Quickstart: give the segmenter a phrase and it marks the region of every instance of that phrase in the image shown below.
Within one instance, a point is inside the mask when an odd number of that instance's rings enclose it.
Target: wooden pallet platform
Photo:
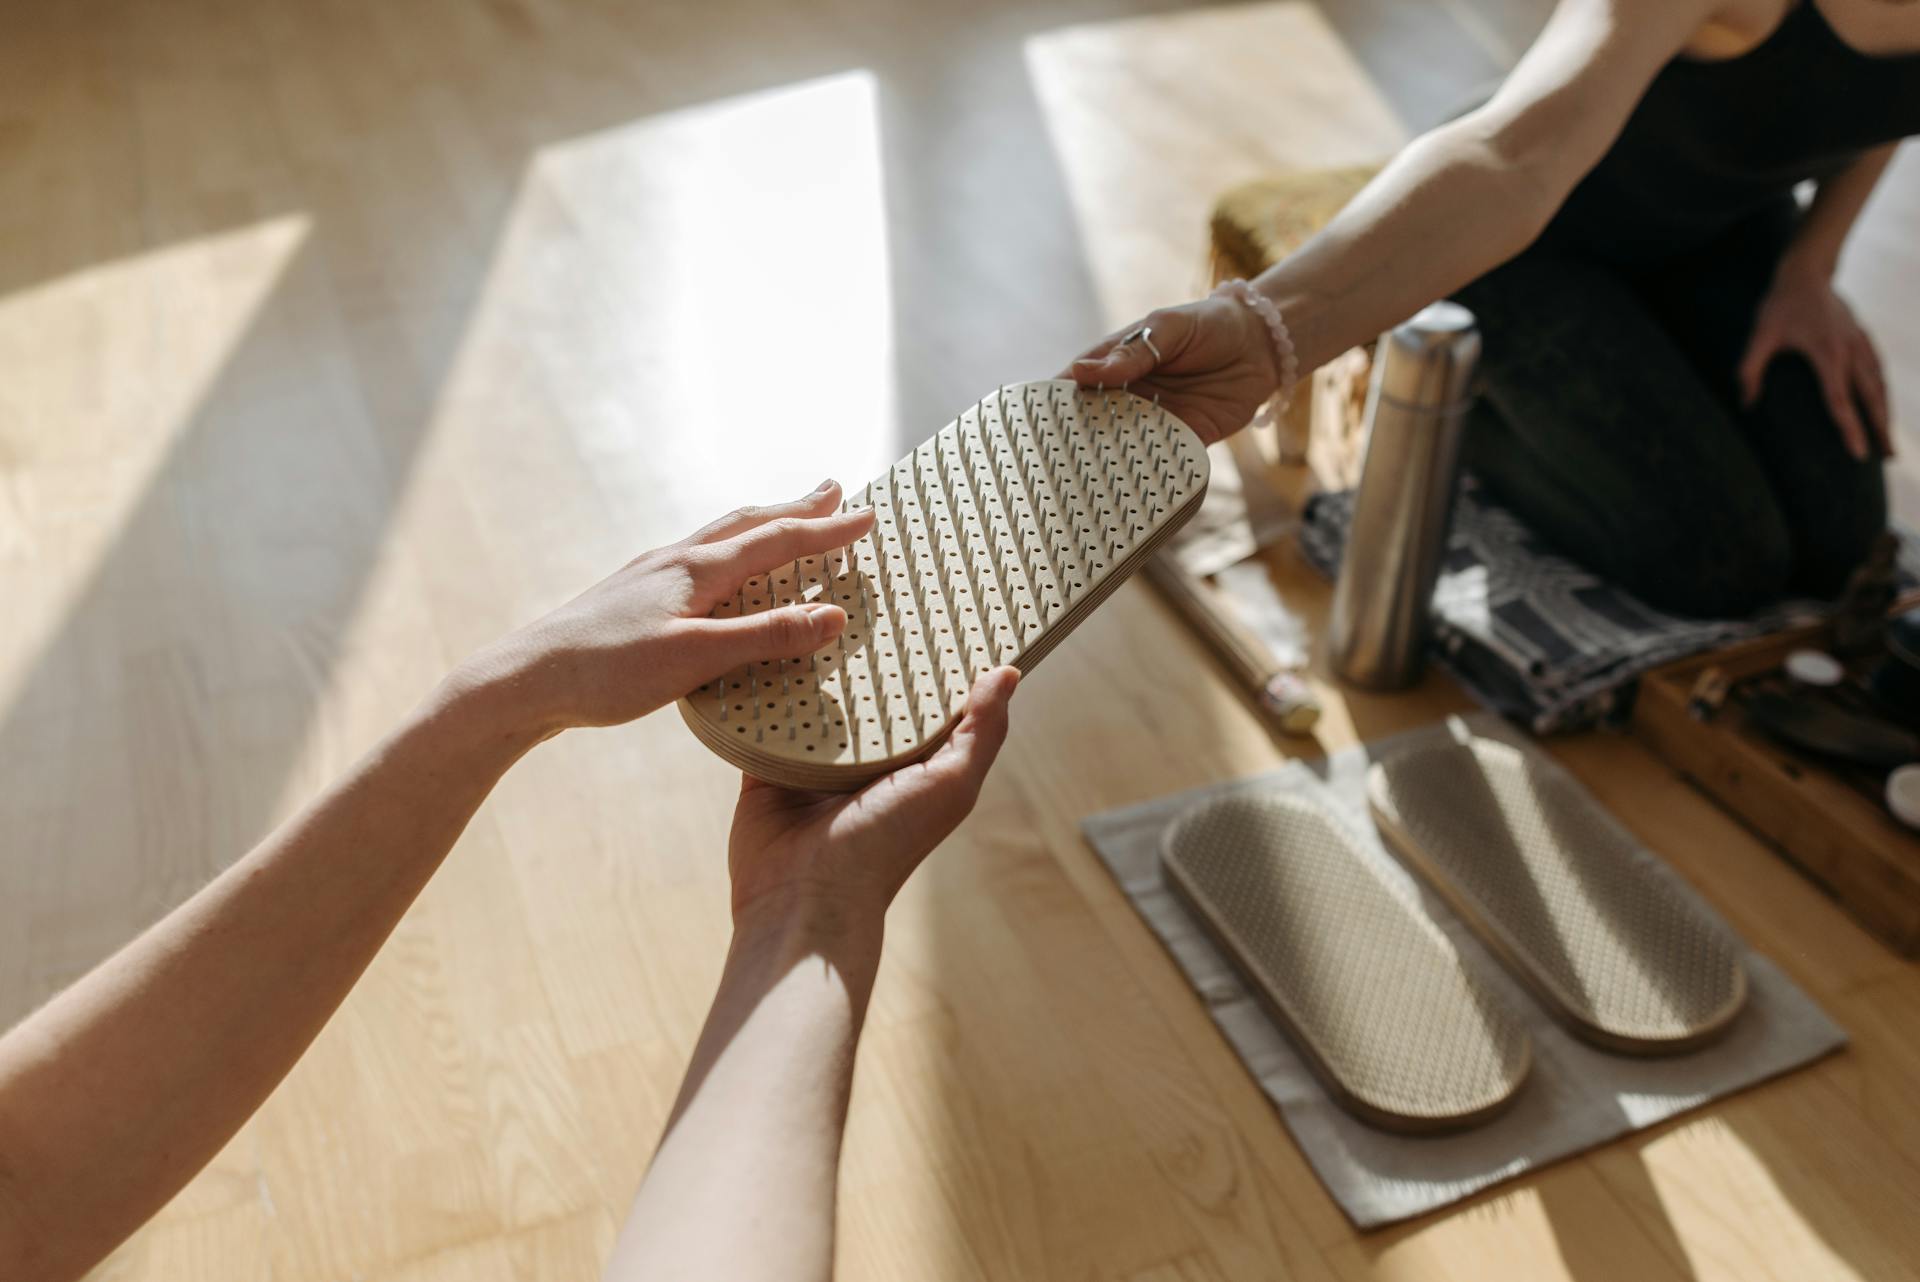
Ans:
[[[1894,819],[1880,800],[1872,773],[1814,759],[1781,744],[1747,721],[1740,709],[1739,684],[1775,669],[1791,650],[1826,647],[1831,637],[1825,624],[1794,630],[1670,664],[1642,678],[1633,713],[1633,731],[1657,753],[1803,871],[1889,947],[1905,958],[1920,955],[1920,836]],[[1718,666],[1736,689],[1721,712],[1706,721],[1689,711],[1690,695],[1702,672]]]

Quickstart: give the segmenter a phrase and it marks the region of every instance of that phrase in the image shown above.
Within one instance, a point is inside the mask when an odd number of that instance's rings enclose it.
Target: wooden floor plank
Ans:
[[[1081,342],[1201,283],[1206,208],[1222,187],[1277,167],[1371,161],[1470,99],[1538,28],[1545,2],[1030,0],[905,8],[879,0],[673,2],[93,0],[12,12],[0,48],[0,549],[10,608],[0,653],[0,1019],[13,1020],[177,902],[362,751],[460,655],[724,508],[875,472],[990,385],[1053,373]],[[1276,743],[1153,594],[1129,585],[1021,688],[1005,762],[975,816],[897,905],[857,1079],[843,1181],[843,1277],[1144,1279],[1902,1277],[1912,1262],[1920,999],[1913,973],[1633,743],[1592,735],[1555,747],[1575,773],[1853,1031],[1851,1049],[1809,1071],[1394,1231],[1357,1236],[1077,831],[1084,815],[1390,733],[1469,706],[1438,674],[1404,696],[1328,695],[1317,741]],[[723,839],[736,780],[670,717],[547,744],[509,776],[312,1053],[205,1172],[96,1274],[105,1279],[593,1277],[659,1131],[718,973],[727,933]],[[1920,359],[1911,319],[1913,156],[1903,156],[1842,274],[1885,348],[1905,419]],[[1275,586],[1317,634],[1329,592],[1292,551],[1269,554]]]

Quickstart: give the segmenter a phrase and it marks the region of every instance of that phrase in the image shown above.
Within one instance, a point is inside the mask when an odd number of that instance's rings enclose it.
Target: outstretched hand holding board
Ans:
[[[723,758],[758,778],[789,787],[847,791],[927,754],[951,731],[976,673],[1006,663],[1028,672],[1197,510],[1209,480],[1206,450],[1192,430],[1152,403],[1123,391],[1087,391],[1064,379],[1002,386],[876,479],[847,505],[875,509],[874,530],[847,548],[754,577],[715,616],[749,614],[812,599],[841,605],[849,619],[838,642],[806,658],[758,663],[726,674],[680,700],[681,714],[699,738]]]

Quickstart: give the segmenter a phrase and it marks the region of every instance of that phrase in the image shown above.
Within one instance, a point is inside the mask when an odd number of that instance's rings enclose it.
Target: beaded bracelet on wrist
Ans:
[[[1269,332],[1271,351],[1278,376],[1278,383],[1267,410],[1274,418],[1284,412],[1291,402],[1298,379],[1298,360],[1288,328],[1278,306],[1242,277],[1221,282],[1213,291],[1213,297],[1231,298],[1245,306],[1261,319]]]

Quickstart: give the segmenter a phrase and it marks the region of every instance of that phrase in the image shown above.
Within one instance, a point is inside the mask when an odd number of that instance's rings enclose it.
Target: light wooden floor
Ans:
[[[363,748],[458,655],[724,507],[869,475],[995,382],[1049,374],[1083,339],[1199,283],[1205,206],[1219,187],[1276,166],[1369,160],[1461,103],[1512,58],[1542,14],[1539,0],[1019,3],[222,0],[20,3],[0,20],[0,824],[0,1022],[10,1022],[182,898]],[[1853,1031],[1854,1049],[1814,1069],[1398,1230],[1357,1237],[1076,832],[1088,812],[1267,767],[1280,752],[1145,589],[1129,586],[1021,691],[1012,741],[976,815],[898,904],[858,1079],[845,1166],[842,1274],[858,1279],[1896,1278],[1920,1258],[1920,979],[1630,742],[1594,735],[1562,746],[1568,764]],[[548,745],[510,776],[312,1054],[218,1161],[100,1272],[110,1278],[591,1278],[659,1128],[717,972],[726,935],[722,840],[735,780],[665,716]],[[1920,415],[1912,156],[1848,273],[1891,347],[1906,420]],[[1464,706],[1435,678],[1409,697],[1336,701],[1322,737],[1336,747]],[[1274,570],[1290,601],[1317,620],[1327,594],[1284,552]]]

